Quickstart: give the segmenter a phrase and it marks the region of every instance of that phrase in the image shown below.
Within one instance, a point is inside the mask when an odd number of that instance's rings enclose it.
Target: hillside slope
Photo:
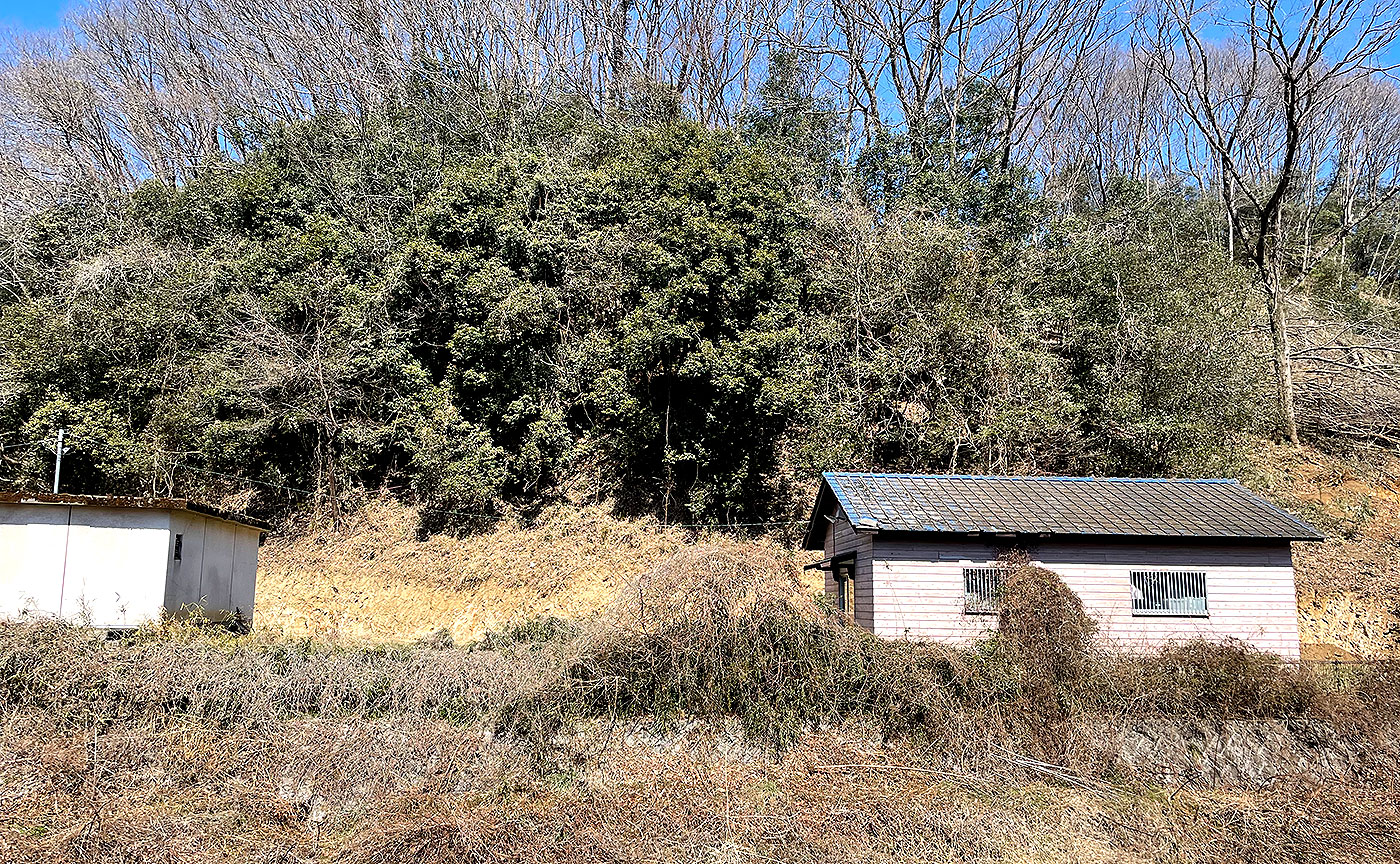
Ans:
[[[1311,655],[1315,659],[1344,659],[1353,654],[1395,653],[1400,650],[1400,462],[1393,458],[1365,461],[1343,459],[1313,450],[1270,447],[1259,453],[1258,464],[1265,468],[1261,491],[1313,522],[1329,536],[1323,543],[1295,545],[1300,628],[1303,644],[1317,646]]]
[[[600,507],[558,508],[546,512],[531,527],[507,522],[486,533],[462,537],[435,535],[419,540],[416,510],[382,497],[360,510],[340,533],[314,532],[290,538],[274,538],[265,548],[260,566],[255,627],[273,636],[367,642],[403,642],[445,630],[460,643],[516,623],[546,617],[581,619],[603,607],[621,588],[685,544],[685,533],[651,519],[621,520]],[[785,557],[797,554],[772,544],[760,543],[771,554]],[[810,578],[812,590],[820,590],[820,581]]]
[[[415,510],[382,497],[359,511],[340,533],[314,532],[292,537],[274,537],[265,549],[259,578],[256,627],[270,635],[367,642],[407,642],[445,629],[459,643],[512,624],[541,617],[583,618],[601,608],[624,585],[688,542],[684,532],[651,519],[621,520],[601,507],[555,507],[529,526],[509,522],[478,536],[418,538]],[[1400,638],[1400,463],[1369,464],[1328,456],[1317,451],[1264,446],[1257,456],[1261,474],[1254,483],[1264,494],[1318,524],[1330,537],[1324,544],[1296,544],[1300,625],[1306,656],[1315,659],[1344,659],[1353,655],[1397,652]],[[755,541],[770,554],[789,557],[800,554],[775,542]],[[808,573],[809,589],[820,591],[820,581]]]
[[[1047,691],[1038,665],[1021,665],[1009,654],[1065,634],[1013,627],[1001,648],[963,653],[869,638],[812,609],[781,568],[753,560],[731,545],[696,548],[670,580],[642,582],[649,620],[640,627],[642,604],[585,634],[498,640],[491,647],[453,648],[438,643],[397,650],[267,642],[197,627],[154,627],[119,639],[54,622],[0,625],[0,861],[40,864],[168,864],[173,861],[369,864],[700,862],[1103,862],[1185,864],[1400,861],[1400,690],[1385,669],[1349,683],[1229,651],[1189,651],[1148,661],[1085,657]],[[678,583],[713,602],[665,602]],[[724,592],[740,578],[757,590]]]

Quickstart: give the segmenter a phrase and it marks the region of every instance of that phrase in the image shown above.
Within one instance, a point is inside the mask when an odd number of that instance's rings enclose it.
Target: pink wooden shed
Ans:
[[[963,476],[826,473],[806,532],[806,548],[823,551],[827,595],[861,627],[883,637],[970,642],[996,627],[1003,559],[1014,550],[1060,575],[1098,621],[1102,640],[1122,650],[1141,650],[1183,638],[1236,639],[1291,659],[1300,655],[1291,543],[1324,539],[1313,527],[1229,480]]]

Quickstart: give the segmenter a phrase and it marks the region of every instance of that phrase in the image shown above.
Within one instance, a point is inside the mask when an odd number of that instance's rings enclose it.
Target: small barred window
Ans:
[[[1206,573],[1198,571],[1134,571],[1130,573],[1133,615],[1152,615],[1198,617],[1207,617]]]
[[[965,594],[964,614],[981,614],[994,615],[1000,613],[1002,600],[1002,586],[1005,568],[995,567],[963,568]]]

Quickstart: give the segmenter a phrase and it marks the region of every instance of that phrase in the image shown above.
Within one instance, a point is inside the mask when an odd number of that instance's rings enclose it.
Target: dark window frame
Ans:
[[[831,562],[831,571],[836,590],[837,611],[854,617],[855,607],[856,553],[848,553],[833,558]]]

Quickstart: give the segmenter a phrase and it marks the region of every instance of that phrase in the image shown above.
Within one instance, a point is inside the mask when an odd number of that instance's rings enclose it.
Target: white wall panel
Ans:
[[[205,516],[184,510],[172,511],[172,527],[170,541],[170,554],[164,604],[165,611],[172,615],[182,615],[201,605],[201,574],[203,569],[205,524],[207,520]],[[177,561],[173,559],[176,534],[180,536],[181,558]]]
[[[203,561],[200,582],[200,602],[208,613],[227,612],[231,607],[236,525],[219,519],[205,518]]]
[[[164,591],[165,560],[168,540],[169,512],[160,510],[74,506],[69,527],[62,593],[58,613],[64,617],[100,627],[134,627],[159,617]]]
[[[255,588],[257,569],[257,561],[261,531],[244,526],[236,526],[233,568],[232,593],[230,609],[239,611],[250,626],[254,612]]]
[[[0,504],[0,617],[15,618],[34,614],[54,616],[58,614],[62,593],[62,584],[67,543],[70,507],[63,505]]]

